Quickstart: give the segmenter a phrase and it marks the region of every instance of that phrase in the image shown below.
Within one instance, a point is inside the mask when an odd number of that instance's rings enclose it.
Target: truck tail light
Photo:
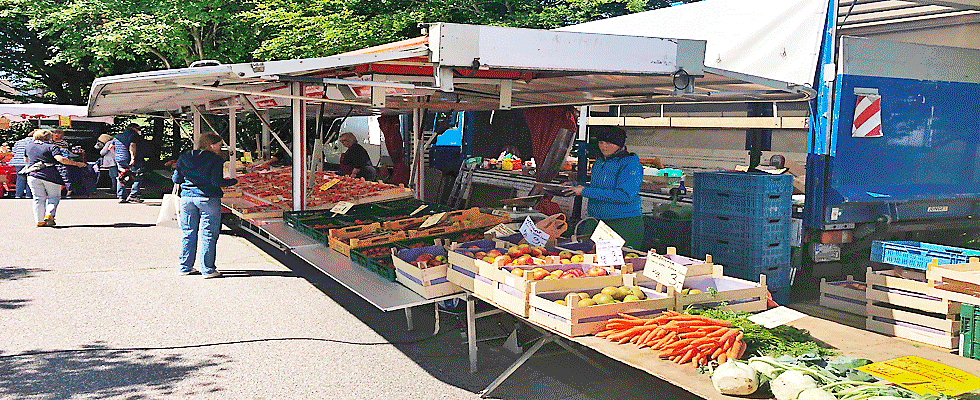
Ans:
[[[827,244],[833,244],[850,243],[852,240],[852,230],[839,230],[837,231],[827,231],[821,232],[821,237],[820,243]]]

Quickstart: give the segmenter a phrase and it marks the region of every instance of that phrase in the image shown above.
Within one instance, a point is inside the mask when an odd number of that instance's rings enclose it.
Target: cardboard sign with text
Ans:
[[[355,205],[354,203],[345,201],[340,201],[335,204],[330,210],[332,213],[344,215]]]
[[[531,218],[527,217],[519,230],[529,245],[537,247],[538,246],[544,246],[550,238],[550,235],[538,228]]]
[[[980,378],[955,368],[915,356],[909,356],[865,365],[856,369],[894,383],[920,395],[935,395],[958,396],[964,393],[980,389]]]
[[[678,293],[683,289],[683,285],[688,268],[687,266],[676,263],[651,251],[647,256],[643,274],[657,282],[669,287],[673,287]]]
[[[596,263],[601,266],[622,266],[625,262],[622,248],[622,244],[609,240],[596,241]]]

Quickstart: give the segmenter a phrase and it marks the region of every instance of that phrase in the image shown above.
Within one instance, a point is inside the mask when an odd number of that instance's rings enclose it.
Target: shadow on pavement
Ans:
[[[156,224],[125,223],[114,223],[112,224],[91,224],[69,225],[60,225],[53,227],[56,229],[79,228],[136,228],[155,227]]]
[[[232,278],[255,277],[262,276],[267,277],[271,276],[276,277],[300,277],[292,271],[261,270],[229,270],[221,269],[220,271],[224,278]]]
[[[21,299],[14,299],[6,300],[0,299],[0,310],[7,310],[20,308],[25,306],[31,300]]]
[[[11,267],[0,267],[0,280],[15,280],[33,277],[36,273],[43,272],[48,272],[49,270],[37,268]]]
[[[246,233],[242,236],[308,281],[396,347],[432,376],[450,385],[479,393],[516,360],[517,356],[502,349],[503,338],[478,343],[478,371],[472,375],[469,370],[468,353],[465,335],[465,311],[455,313],[441,312],[441,332],[432,337],[435,305],[413,307],[415,331],[408,331],[404,312],[400,311],[385,313],[302,260]],[[654,397],[682,400],[695,399],[699,397],[639,370],[627,366],[586,348],[576,346],[603,367],[600,371],[552,343],[545,346],[490,394],[488,398],[503,399],[573,400],[646,398],[655,393]],[[477,326],[478,338],[496,337],[508,334],[518,323],[514,317],[505,313],[478,320]],[[519,328],[519,339],[522,344],[532,342],[538,335],[532,328]],[[478,311],[489,309],[479,306]]]
[[[205,360],[190,360],[178,355],[158,355],[143,351],[111,348],[99,343],[95,343],[78,350],[27,355],[0,354],[0,394],[0,398],[67,398],[75,396],[90,398],[124,397],[128,399],[190,397],[220,393],[225,390],[210,381],[204,384],[176,392],[175,384],[193,375],[219,373],[221,364],[231,361],[229,357],[221,355],[211,355]]]

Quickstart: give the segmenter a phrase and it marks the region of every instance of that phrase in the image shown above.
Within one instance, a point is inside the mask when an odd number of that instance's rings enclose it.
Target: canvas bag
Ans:
[[[171,194],[164,194],[160,211],[157,218],[156,225],[173,228],[179,227],[180,196],[178,194],[179,185],[175,185],[174,189]]]

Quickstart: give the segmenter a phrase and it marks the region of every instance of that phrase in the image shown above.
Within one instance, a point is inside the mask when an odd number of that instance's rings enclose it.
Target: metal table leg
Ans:
[[[477,370],[476,322],[475,309],[476,298],[472,296],[466,296],[466,303],[467,329],[467,337],[470,368],[470,372],[474,374]]]
[[[414,330],[414,327],[412,315],[412,309],[411,307],[407,307],[405,308],[405,312],[407,323],[407,330],[411,331]]]
[[[439,303],[433,303],[435,307],[434,324],[435,325],[433,335],[434,337],[440,330],[440,312]]]
[[[545,335],[527,350],[510,366],[487,387],[487,388],[480,392],[480,397],[484,398],[514,372],[543,346],[549,342],[555,341],[555,335]]]

